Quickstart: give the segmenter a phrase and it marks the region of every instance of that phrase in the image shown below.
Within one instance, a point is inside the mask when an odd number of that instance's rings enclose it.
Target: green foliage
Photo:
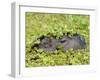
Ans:
[[[57,14],[38,13],[27,12],[25,16],[26,18],[26,49],[26,67],[31,67],[44,66],[48,66],[65,65],[76,65],[85,64],[89,64],[89,57],[90,59],[89,50],[89,16],[87,15],[79,15]],[[62,50],[60,49],[63,47],[59,46],[57,48],[59,49],[54,52],[46,52],[41,49],[37,49],[37,48],[32,49],[31,46],[37,43],[37,44],[40,43],[40,40],[36,38],[38,38],[43,35],[48,36],[52,36],[47,33],[50,33],[58,39],[63,36],[63,33],[67,34],[65,33],[69,32],[71,33],[70,36],[74,34],[74,33],[78,33],[84,36],[87,44],[87,48],[86,49],[82,49],[80,50],[74,51],[71,49],[65,52]]]

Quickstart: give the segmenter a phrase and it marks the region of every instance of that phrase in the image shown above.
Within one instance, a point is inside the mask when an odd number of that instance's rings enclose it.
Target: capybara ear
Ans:
[[[74,33],[73,36],[78,36],[79,34],[78,33]]]
[[[31,46],[31,49],[36,48],[34,47],[39,48],[39,44],[35,44]]]
[[[42,36],[37,39],[40,39],[40,41],[44,39],[45,37],[43,34]]]
[[[67,36],[71,35],[70,34],[70,32],[67,32]]]

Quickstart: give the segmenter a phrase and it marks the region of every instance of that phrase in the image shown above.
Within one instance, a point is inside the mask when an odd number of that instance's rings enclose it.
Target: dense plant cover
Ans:
[[[40,13],[27,12],[25,15],[26,25],[26,31],[25,35],[26,39],[26,55],[25,62],[26,67],[35,67],[46,66],[50,66],[67,65],[82,65],[89,64],[90,59],[89,61],[90,56],[89,51],[89,16],[87,15],[83,15],[67,14],[62,14]],[[85,48],[87,49],[82,49],[76,50],[70,49],[65,52],[64,51],[60,49],[53,52],[47,52],[42,49],[32,48],[33,45],[40,43],[40,40],[38,38],[44,35],[45,36],[55,36],[56,40],[57,39],[61,38],[64,34],[67,34],[70,33],[69,36],[73,36],[73,34],[77,33],[82,35],[85,38],[87,47]],[[51,34],[53,35],[48,35]]]

